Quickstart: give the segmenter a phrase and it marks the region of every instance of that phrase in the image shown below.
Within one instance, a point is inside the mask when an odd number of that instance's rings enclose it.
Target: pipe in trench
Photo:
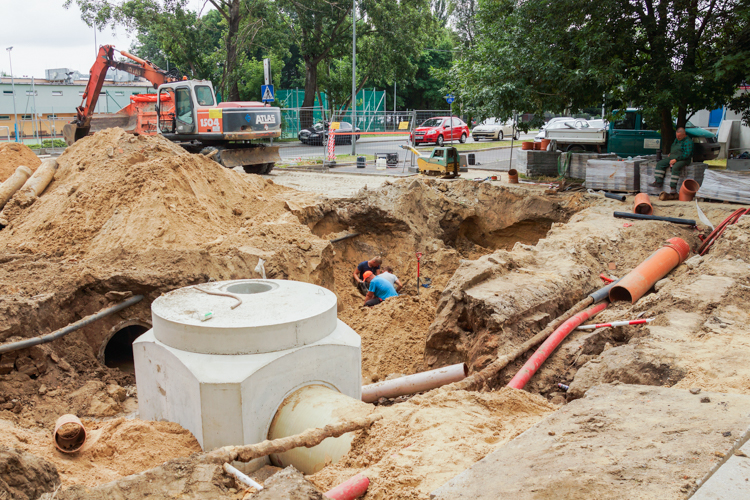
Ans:
[[[14,351],[53,341],[88,325],[104,317],[111,315],[139,302],[144,298],[142,295],[136,295],[114,306],[102,310],[96,313],[49,334],[20,341],[4,345],[0,345],[0,354]]]
[[[236,480],[249,487],[252,487],[259,491],[263,489],[263,486],[258,483],[251,478],[234,467],[230,463],[225,463],[223,466],[224,471],[229,474],[235,477]]]
[[[342,241],[348,239],[353,238],[360,235],[360,233],[351,233],[344,236],[330,240],[329,241],[330,243],[334,243]]]
[[[461,363],[436,369],[368,385],[362,387],[362,402],[373,403],[382,397],[391,398],[426,391],[454,382],[462,380],[468,376],[468,368],[465,363]]]
[[[370,482],[368,478],[360,473],[356,475],[323,494],[332,500],[353,500],[363,495],[368,489]]]
[[[697,224],[695,220],[650,215],[622,212],[617,211],[612,214],[616,218],[621,218],[642,220],[663,221],[691,226],[696,226]]]
[[[329,425],[338,423],[352,415],[364,416],[372,413],[373,406],[345,395],[323,385],[308,385],[297,390],[287,397],[276,412],[269,429],[268,440],[274,440],[298,434],[308,429],[317,428],[324,428]],[[334,463],[349,452],[355,433],[350,432],[335,438],[328,438],[313,447],[299,447],[280,453],[271,454],[272,464],[283,468],[291,464],[306,475],[315,473],[330,463]]]
[[[66,414],[59,417],[55,424],[53,435],[53,441],[56,448],[63,453],[69,454],[77,452],[85,443],[87,434],[85,428],[80,420],[76,415],[70,414]],[[66,432],[64,435],[60,432],[62,427],[67,424],[72,424],[75,428],[74,432]]]
[[[19,166],[11,176],[4,182],[0,186],[0,209],[2,209],[17,191],[22,188],[33,172],[29,167],[23,166]]]
[[[655,252],[619,281],[616,286],[612,287],[609,293],[610,302],[623,301],[629,301],[634,304],[659,280],[665,276],[686,259],[690,252],[689,245],[680,238],[676,237],[668,240],[666,244]]]
[[[640,193],[635,196],[634,203],[633,213],[637,214],[648,215],[653,215],[653,208],[649,197],[647,193]]]
[[[610,304],[607,302],[603,302],[583,311],[578,313],[566,321],[555,330],[536,351],[513,378],[507,386],[517,389],[522,389],[541,366],[567,336],[572,331],[577,327],[606,308]]]

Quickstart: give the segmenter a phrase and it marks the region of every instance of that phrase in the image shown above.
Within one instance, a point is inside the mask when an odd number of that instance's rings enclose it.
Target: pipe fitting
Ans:
[[[634,207],[633,212],[636,214],[653,215],[653,209],[648,193],[640,193],[635,196],[634,203]]]
[[[683,183],[679,191],[679,201],[692,201],[695,195],[700,188],[698,182],[693,179],[686,179]]]

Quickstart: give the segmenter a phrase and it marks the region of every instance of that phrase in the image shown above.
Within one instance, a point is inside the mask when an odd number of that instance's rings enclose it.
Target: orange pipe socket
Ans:
[[[638,214],[653,215],[653,208],[651,204],[650,199],[647,193],[640,193],[635,196],[634,205],[634,213]]]
[[[84,445],[86,438],[86,430],[78,417],[71,414],[65,414],[58,418],[55,424],[53,439],[55,447],[60,451],[68,454],[77,452]]]
[[[676,237],[668,240],[666,244],[650,256],[637,267],[619,281],[609,292],[610,302],[621,301],[629,301],[633,304],[647,292],[652,286],[685,260],[686,260],[690,252],[688,244],[680,238]]]
[[[679,194],[679,201],[692,201],[700,186],[694,179],[686,179],[683,183],[680,189]]]
[[[519,180],[518,170],[514,169],[510,169],[508,172],[508,182],[512,184],[518,184]]]

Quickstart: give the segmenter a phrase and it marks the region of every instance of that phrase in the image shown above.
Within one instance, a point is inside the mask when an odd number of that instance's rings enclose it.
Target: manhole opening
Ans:
[[[245,283],[240,283],[231,285],[226,288],[226,292],[237,294],[254,294],[263,293],[272,290],[273,286],[269,284],[261,283],[253,283],[247,282]]]
[[[148,328],[138,324],[127,326],[119,330],[111,337],[105,348],[104,355],[104,362],[107,367],[113,368],[117,368],[126,373],[134,373],[134,362],[132,344],[137,338],[148,330]]]

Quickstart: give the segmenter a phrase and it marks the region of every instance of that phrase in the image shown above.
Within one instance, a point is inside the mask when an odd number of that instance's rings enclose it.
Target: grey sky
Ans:
[[[44,78],[44,70],[54,68],[69,68],[87,74],[93,62],[96,52],[94,41],[94,30],[81,21],[79,9],[74,5],[69,9],[63,9],[64,0],[0,0],[0,16],[4,22],[0,32],[0,70],[10,74],[8,52],[4,49],[13,45],[12,55],[13,75]],[[104,30],[96,33],[96,44],[113,44],[119,49],[126,50],[130,47],[132,40],[122,28],[113,33],[109,27]],[[190,0],[190,5],[196,10],[200,10],[205,0]]]

